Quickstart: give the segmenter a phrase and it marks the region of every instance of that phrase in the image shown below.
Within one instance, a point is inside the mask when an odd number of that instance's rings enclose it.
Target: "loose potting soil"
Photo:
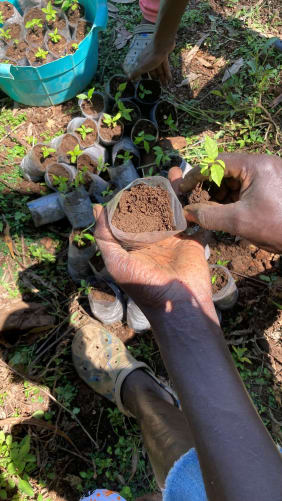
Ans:
[[[112,141],[116,141],[121,138],[121,137],[123,133],[123,128],[121,124],[117,124],[116,126],[112,128],[107,126],[103,121],[103,119],[101,120],[100,129],[100,134],[101,138],[108,142]]]
[[[66,155],[68,151],[73,151],[73,150],[77,144],[79,144],[78,140],[73,136],[72,135],[67,133],[63,139],[58,150],[60,150],[57,152],[61,155]]]
[[[26,39],[29,44],[33,45],[38,44],[39,46],[43,44],[44,37],[44,33],[43,28],[35,27],[32,29],[27,30]]]
[[[87,133],[85,139],[82,139],[81,133],[77,131],[76,129],[75,134],[79,139],[80,145],[84,148],[86,148],[94,144],[98,137],[98,132],[96,124],[97,123],[90,119],[86,119],[84,123],[82,124],[87,128],[92,128],[92,131],[89,133]]]
[[[14,5],[9,2],[5,1],[0,3],[0,11],[3,17],[4,22],[8,20],[9,18],[13,16],[14,12]]]
[[[216,278],[215,282],[213,283],[212,284],[212,293],[214,294],[220,291],[226,286],[228,282],[228,278],[226,274],[223,270],[220,269],[216,270],[216,268],[213,272],[212,277],[215,276]]]
[[[77,42],[79,43],[80,42],[84,39],[89,32],[91,27],[91,24],[86,21],[82,19],[78,21],[77,27],[75,33]]]
[[[11,36],[11,40],[16,39],[20,39],[21,33],[21,28],[20,24],[16,23],[11,23],[7,29],[9,29],[9,35]]]
[[[7,57],[13,59],[17,61],[25,57],[26,53],[26,48],[27,50],[28,44],[24,41],[22,41],[17,44],[9,45],[11,46],[7,47],[6,54]]]
[[[145,184],[140,184],[133,187],[129,190],[124,191],[121,197],[112,219],[112,224],[117,228],[125,232],[133,233],[137,233],[157,231],[169,231],[174,230],[173,215],[171,208],[169,194],[162,186],[152,187]]]
[[[67,9],[66,14],[70,23],[74,24],[75,23],[81,18],[84,16],[84,8],[81,4],[77,4],[77,7],[74,11],[71,6]]]
[[[51,37],[48,41],[47,46],[48,50],[52,52],[58,57],[62,57],[65,55],[66,49],[66,39],[65,37],[61,35],[61,39],[57,42],[56,43],[51,40]]]
[[[42,145],[36,145],[33,150],[34,155],[45,171],[46,167],[57,162],[57,156],[56,152],[53,152],[48,155],[48,157],[44,158],[42,151]]]
[[[53,176],[62,177],[70,179],[70,175],[69,173],[62,165],[58,164],[54,164],[53,167],[52,165],[48,171],[48,174],[52,182],[53,182]]]
[[[203,188],[203,183],[199,182],[196,186],[189,194],[187,197],[187,200],[188,204],[200,203],[204,203],[210,200],[212,198],[211,197],[208,191]]]
[[[81,106],[81,107],[83,111],[86,115],[97,115],[103,111],[104,107],[104,101],[103,97],[99,94],[97,94],[93,93],[91,100],[86,99],[82,101]]]
[[[32,7],[28,12],[24,14],[24,25],[33,19],[41,19],[44,23],[45,19],[45,15],[41,9],[37,7]]]
[[[100,284],[91,289],[90,294],[93,298],[94,299],[99,301],[114,302],[116,298],[115,294],[114,293],[111,288],[106,285],[108,284]]]

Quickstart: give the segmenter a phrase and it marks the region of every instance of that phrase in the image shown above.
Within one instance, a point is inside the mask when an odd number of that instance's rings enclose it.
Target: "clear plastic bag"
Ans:
[[[218,309],[223,310],[227,310],[232,308],[236,304],[238,297],[238,290],[235,281],[232,276],[229,270],[225,267],[221,265],[209,265],[211,276],[218,271],[223,272],[226,276],[227,280],[227,284],[219,291],[213,294],[213,300],[214,304]]]
[[[15,6],[16,5],[13,5],[14,11],[13,15],[6,20],[5,22],[9,21],[9,22],[22,24],[23,22],[23,18]]]
[[[59,193],[52,193],[27,203],[27,206],[31,213],[34,225],[37,227],[58,221],[64,218],[65,216],[60,204],[59,199]]]
[[[129,327],[133,329],[136,333],[141,333],[151,329],[151,327],[149,322],[146,317],[141,310],[131,298],[129,298],[127,304],[127,323]]]
[[[120,166],[116,167],[109,167],[108,170],[111,181],[115,184],[118,189],[120,190],[124,188],[135,180],[139,178],[139,175],[132,162],[128,160],[128,162]]]
[[[98,133],[97,124],[93,119],[82,117],[74,117],[69,123],[67,127],[67,133],[70,133],[75,135],[80,143],[82,148],[86,146],[83,146],[83,140],[78,132],[75,131],[82,126],[85,122],[87,119],[87,121],[91,120],[92,123],[91,126],[96,133],[97,135],[96,140],[92,141],[94,142],[88,146],[88,148],[93,147],[96,143],[98,139]]]
[[[104,324],[109,325],[122,320],[124,313],[124,306],[123,302],[122,295],[118,287],[111,282],[105,282],[110,289],[115,293],[116,299],[112,302],[104,300],[96,300],[90,293],[88,296],[89,303],[93,316]]]
[[[20,168],[24,178],[29,181],[37,182],[41,180],[44,176],[46,171],[34,153],[34,148],[32,148],[25,156],[22,160],[20,166]],[[43,144],[42,142],[42,146],[47,146]],[[41,145],[41,143],[38,144]]]
[[[67,265],[69,274],[75,283],[80,284],[81,280],[85,280],[89,279],[92,274],[90,265],[89,264],[89,260],[94,256],[97,251],[97,246],[96,242],[91,243],[91,245],[87,247],[83,247],[79,248],[73,243],[73,236],[71,233],[69,240],[68,257],[68,261]]]
[[[97,121],[99,119],[100,115],[106,111],[106,101],[105,96],[102,92],[96,91],[94,92],[93,93],[92,97],[90,100],[95,106],[95,99],[97,103],[97,100],[102,101],[103,99],[103,108],[97,113],[93,113],[87,110],[86,105],[88,100],[86,99],[79,99],[78,104],[82,113],[84,117],[89,118],[90,118]]]
[[[124,247],[133,249],[142,247],[155,242],[163,240],[184,231],[187,227],[187,223],[183,213],[182,207],[169,181],[163,177],[157,176],[139,179],[134,181],[123,190],[121,191],[108,203],[107,208],[108,219],[111,230],[116,239],[119,240]],[[156,186],[160,186],[168,192],[171,204],[171,209],[173,214],[175,230],[171,231],[160,231],[137,233],[127,233],[120,230],[112,225],[112,219],[124,190],[128,190],[133,186],[135,186],[139,184],[146,184],[153,187]]]
[[[16,24],[20,27],[19,33],[17,37],[14,37],[19,40],[23,38],[23,33],[24,33],[22,20],[21,22],[17,22],[9,20],[7,21],[6,21],[3,27],[4,32],[5,31],[9,29],[11,30],[13,25]],[[11,41],[6,42],[9,44],[10,42]]]
[[[72,225],[73,229],[84,228],[91,226],[94,222],[94,217],[92,205],[90,198],[87,192],[83,186],[81,186],[73,191],[69,193],[60,193],[60,203],[63,210],[66,216]]]

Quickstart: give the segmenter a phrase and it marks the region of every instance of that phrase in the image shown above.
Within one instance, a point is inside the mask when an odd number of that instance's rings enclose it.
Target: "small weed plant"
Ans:
[[[118,87],[118,91],[115,95],[115,101],[118,102],[122,96],[122,95],[125,90],[127,86],[127,82],[123,82],[125,83],[121,83]]]
[[[121,113],[119,112],[114,116],[112,116],[108,114],[104,113],[103,118],[103,123],[105,123],[106,124],[108,128],[113,128],[117,126],[118,122],[118,121],[121,117]]]
[[[88,134],[90,134],[94,129],[90,127],[86,127],[86,126],[82,124],[79,128],[76,129],[77,133],[78,131],[80,135],[83,141],[84,140],[85,140]]]
[[[124,154],[121,153],[117,155],[117,158],[122,160],[123,164],[128,162],[129,161],[133,158],[133,155],[128,151],[124,151]]]
[[[71,163],[76,163],[77,159],[77,157],[82,153],[82,149],[81,151],[78,143],[74,148],[73,150],[69,150],[66,154],[70,156]]]
[[[49,36],[52,42],[56,44],[57,43],[61,40],[62,36],[58,33],[58,29],[56,27],[54,31],[49,33]]]
[[[43,146],[41,149],[42,154],[44,159],[48,158],[50,155],[56,151],[56,149],[51,147]]]
[[[69,9],[71,9],[73,11],[77,10],[77,9],[79,5],[78,0],[64,0],[62,4],[62,10],[67,11]]]
[[[64,193],[68,191],[69,187],[69,180],[67,177],[61,176],[52,175],[52,183],[54,187],[56,187],[59,192]]]
[[[41,19],[37,18],[33,18],[33,19],[29,21],[25,24],[25,28],[33,31],[37,28],[43,28],[43,23]]]
[[[213,181],[217,186],[220,186],[224,175],[225,165],[223,161],[218,159],[218,147],[216,141],[212,139],[208,136],[205,137],[204,145],[206,156],[202,159],[200,164],[202,168],[200,173],[209,178],[209,181]]]
[[[44,50],[41,48],[39,48],[35,54],[35,56],[36,58],[41,60],[45,60],[49,52]]]
[[[10,40],[11,38],[10,31],[12,30],[8,29],[4,30],[3,28],[0,28],[0,38],[6,41]]]
[[[153,149],[155,156],[155,161],[158,167],[163,166],[169,162],[170,162],[170,156],[159,146],[154,146]]]
[[[73,237],[73,241],[77,244],[78,247],[82,247],[86,246],[88,240],[91,244],[95,243],[95,237],[90,233],[89,232],[89,228],[90,230],[92,226],[93,228],[93,224],[79,233],[78,233]]]
[[[155,141],[156,137],[150,134],[145,134],[145,132],[144,131],[140,131],[136,137],[135,136],[134,143],[136,145],[140,145],[138,146],[142,147],[148,154],[150,150],[150,142]]]
[[[70,46],[74,49],[77,50],[78,48],[78,43],[74,43]]]
[[[104,163],[103,157],[101,155],[98,159],[97,172],[99,174],[103,172],[106,172],[109,165],[108,163]]]
[[[169,114],[169,116],[164,121],[164,122],[168,127],[170,131],[174,132],[178,129],[177,128],[175,121],[173,119],[171,114]]]
[[[83,168],[79,170],[72,184],[70,185],[75,189],[76,189],[80,186],[84,185],[85,183],[85,175],[87,172],[87,168],[85,165]]]
[[[57,20],[56,19],[57,12],[56,11],[53,7],[51,1],[49,1],[46,7],[41,9],[44,14],[46,15],[46,19],[48,22],[53,21]]]
[[[117,105],[120,113],[121,114],[121,118],[123,118],[128,121],[130,121],[132,120],[131,116],[131,112],[134,110],[131,108],[126,108],[125,104],[121,101],[117,101]]]
[[[109,187],[105,190],[101,192],[103,193],[101,193],[103,197],[105,197],[113,194],[113,190]]]
[[[142,83],[141,85],[140,83],[139,88],[139,94],[138,94],[141,100],[142,98],[142,100],[146,97],[144,96],[150,95],[152,94],[152,90],[151,92],[150,90],[145,88]]]
[[[4,18],[2,13],[0,10],[0,24],[4,24]]]
[[[93,87],[94,88],[90,88],[87,92],[87,94],[85,93],[78,94],[76,97],[79,99],[91,101],[95,88]],[[72,45],[77,45],[78,48],[78,44],[74,44]]]

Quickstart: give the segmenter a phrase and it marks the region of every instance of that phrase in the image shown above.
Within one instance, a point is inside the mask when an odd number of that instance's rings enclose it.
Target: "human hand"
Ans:
[[[223,182],[215,198],[219,201],[224,202],[226,198],[231,196],[233,202],[225,205],[213,202],[194,204],[185,207],[185,215],[188,221],[194,222],[206,229],[228,232],[245,238],[259,246],[282,253],[282,159],[276,156],[239,153],[231,153],[229,154],[221,154],[218,158],[224,161],[226,165]],[[184,193],[192,190],[198,182],[208,179],[200,173],[201,167],[195,167],[188,173],[180,186],[180,191]]]
[[[113,237],[108,224],[106,210],[97,204],[94,208],[94,215],[96,220],[95,237],[108,271],[114,279],[140,307],[149,320],[157,313],[173,311],[182,308],[183,304],[187,304],[192,301],[196,301],[207,312],[213,309],[210,277],[207,263],[204,254],[204,248],[201,242],[181,234],[153,244],[138,250],[128,251],[121,247],[120,243]]]
[[[124,70],[130,80],[136,80],[141,77],[142,74],[149,73],[153,79],[159,79],[162,85],[165,86],[171,81],[172,77],[169,64],[168,57],[170,53],[174,49],[175,43],[171,41],[164,44],[158,44],[153,40],[140,55],[134,65],[128,66],[124,65]]]

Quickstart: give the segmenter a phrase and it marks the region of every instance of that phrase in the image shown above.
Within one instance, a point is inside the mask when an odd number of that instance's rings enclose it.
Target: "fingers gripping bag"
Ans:
[[[135,180],[117,194],[107,205],[107,211],[109,226],[115,238],[120,241],[121,245],[126,248],[131,249],[141,248],[151,244],[168,238],[184,231],[188,227],[184,216],[182,207],[170,183],[166,178],[159,176],[152,176],[154,177],[142,178]],[[170,205],[172,223],[171,230],[134,232],[126,232],[119,229],[112,223],[116,211],[119,207],[119,203],[125,191],[129,191],[138,185],[143,185],[155,188],[162,188],[163,196],[167,194]],[[157,207],[161,209],[162,201],[159,197],[157,201]],[[149,216],[149,209],[147,209],[149,219],[153,220],[153,216]],[[143,213],[146,213],[146,209],[142,209]]]

